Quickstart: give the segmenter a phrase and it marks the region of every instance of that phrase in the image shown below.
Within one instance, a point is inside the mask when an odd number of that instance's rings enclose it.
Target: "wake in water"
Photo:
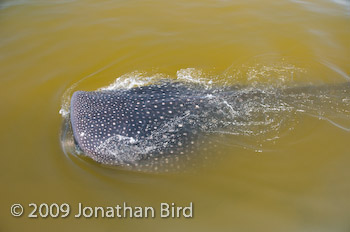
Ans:
[[[324,119],[344,130],[348,129],[335,122],[332,118],[350,118],[350,83],[345,83],[333,85],[316,85],[288,87],[282,85],[279,88],[253,85],[224,87],[219,87],[204,79],[191,80],[193,70],[185,70],[178,74],[178,80],[163,80],[158,76],[139,81],[129,78],[120,78],[111,85],[93,92],[75,92],[72,97],[70,108],[62,111],[66,112],[62,141],[65,151],[85,155],[102,164],[135,168],[141,170],[167,170],[172,167],[181,168],[180,164],[184,164],[195,157],[205,156],[203,151],[214,148],[217,143],[210,138],[225,135],[245,136],[254,139],[266,140],[276,139],[281,131],[292,128],[298,119],[304,115],[309,115]]]

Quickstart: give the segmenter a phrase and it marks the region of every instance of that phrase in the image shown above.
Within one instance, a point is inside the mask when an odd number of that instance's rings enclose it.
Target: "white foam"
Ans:
[[[178,70],[176,74],[177,76],[177,80],[186,82],[191,83],[201,84],[207,87],[208,88],[213,84],[213,80],[211,79],[205,78],[202,70],[194,68],[185,68],[187,69],[182,69]]]
[[[194,68],[188,68],[184,69],[181,69],[177,71],[177,78],[178,80],[182,80],[187,82],[198,83],[202,83],[203,81],[201,77],[202,75],[202,71]]]
[[[133,71],[135,72],[128,73],[123,75],[119,77],[111,84],[109,86],[100,88],[99,90],[107,90],[126,89],[130,89],[135,87],[139,87],[151,84],[156,82],[162,78],[163,76],[163,79],[165,75],[160,73],[152,75],[147,75],[149,74],[137,71]]]
[[[62,117],[64,117],[68,116],[70,112],[68,112],[70,111],[65,108],[67,107],[62,106],[62,107],[59,112],[60,115],[61,113]]]

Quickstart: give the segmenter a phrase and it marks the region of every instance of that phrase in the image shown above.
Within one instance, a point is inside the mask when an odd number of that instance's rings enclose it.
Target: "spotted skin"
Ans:
[[[198,139],[201,121],[205,119],[203,109],[208,107],[208,101],[204,92],[185,85],[170,83],[147,86],[125,90],[102,91],[88,92],[78,91],[74,93],[71,100],[70,117],[75,141],[84,154],[101,163],[108,164],[124,164],[133,165],[139,161],[166,155],[175,155],[193,152],[194,144]]]
[[[216,147],[205,139],[208,134],[248,136],[255,138],[270,136],[275,139],[277,133],[285,127],[289,128],[295,117],[303,114],[314,115],[325,115],[330,109],[340,115],[348,116],[350,84],[344,83],[331,85],[309,86],[299,86],[288,88],[245,88],[238,86],[207,89],[203,86],[190,85],[174,82],[166,82],[159,84],[123,90],[83,92],[79,91],[74,93],[71,100],[70,119],[74,140],[77,146],[85,155],[102,164],[138,167],[141,171],[148,167],[152,170],[165,167],[178,166],[181,157],[186,161],[193,158],[193,154],[204,156],[203,151],[208,147]]]

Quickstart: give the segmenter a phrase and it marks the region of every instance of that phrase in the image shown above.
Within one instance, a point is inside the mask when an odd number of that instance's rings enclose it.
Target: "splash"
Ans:
[[[199,112],[190,110],[184,115],[170,119],[157,128],[148,128],[152,133],[141,139],[135,137],[118,134],[111,136],[98,145],[95,160],[104,163],[108,157],[113,157],[113,163],[142,168],[143,166],[137,161],[153,159],[147,165],[155,169],[159,168],[159,162],[166,167],[169,159],[183,157],[193,157],[193,153],[201,154],[200,150],[207,149],[206,141],[199,148],[180,139],[179,126],[184,127],[190,126],[188,132],[196,128],[195,132],[207,138],[207,141],[220,146],[234,146],[261,152],[265,151],[264,144],[272,143],[292,131],[303,117],[310,116],[323,120],[338,128],[347,132],[350,131],[349,126],[345,124],[350,121],[350,104],[349,95],[350,83],[313,85],[307,84],[300,84],[301,75],[307,73],[305,69],[286,62],[278,62],[271,65],[257,62],[252,65],[243,65],[234,68],[223,74],[224,78],[217,74],[210,74],[200,69],[188,68],[178,70],[175,77],[160,73],[151,73],[136,71],[122,75],[109,85],[98,89],[97,92],[106,93],[111,92],[124,93],[128,96],[129,91],[137,91],[140,87],[151,86],[156,89],[162,89],[165,83],[173,85],[181,92],[183,88],[190,88],[184,94],[204,101]],[[60,112],[69,124],[69,101],[65,101]],[[72,86],[68,92],[72,92],[77,86]],[[186,149],[181,150],[174,147],[179,146]],[[192,101],[193,109],[196,103]]]
[[[159,73],[157,73],[152,75],[145,73],[147,72],[133,71],[135,72],[128,73],[123,75],[116,79],[113,83],[106,87],[103,87],[97,90],[103,91],[107,91],[121,89],[130,89],[135,87],[139,87],[147,85],[158,82],[162,79],[167,77],[166,76],[166,75]]]

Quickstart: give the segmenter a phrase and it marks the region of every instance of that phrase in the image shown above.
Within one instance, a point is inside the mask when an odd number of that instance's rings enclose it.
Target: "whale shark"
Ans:
[[[72,94],[70,108],[70,123],[76,148],[83,154],[102,164],[124,166],[137,166],[140,162],[151,159],[156,160],[163,157],[174,157],[189,156],[197,150],[210,145],[205,138],[218,132],[247,135],[261,133],[262,127],[275,129],[280,126],[282,121],[287,121],[298,113],[318,114],[320,110],[327,111],[330,101],[339,109],[348,109],[349,103],[350,84],[322,85],[316,86],[310,85],[277,89],[273,88],[246,88],[239,86],[207,88],[198,84],[189,84],[178,82],[165,81],[161,83],[127,89],[123,89],[88,91],[77,91]]]
[[[78,146],[83,152],[96,161],[107,164],[132,164],[140,160],[167,154],[184,154],[190,146],[194,143],[200,128],[201,123],[205,118],[202,113],[205,108],[211,108],[205,91],[178,84],[167,83],[159,85],[153,85],[125,90],[101,91],[94,91],[90,92],[78,91],[74,93],[71,99],[70,114],[70,119],[75,140]]]

